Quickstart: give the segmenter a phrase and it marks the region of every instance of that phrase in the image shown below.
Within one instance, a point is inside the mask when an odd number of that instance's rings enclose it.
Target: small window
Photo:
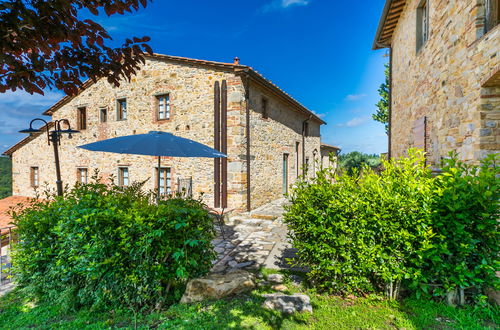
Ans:
[[[127,102],[125,98],[121,99],[118,99],[117,102],[117,120],[126,120],[127,118]]]
[[[157,108],[157,116],[158,120],[163,120],[170,119],[170,101],[169,96],[170,95],[166,94],[165,95],[161,95],[157,96],[157,103],[158,107]]]
[[[88,172],[87,168],[78,168],[77,170],[78,178],[78,182],[83,184],[87,184],[88,182]]]
[[[267,119],[268,117],[268,100],[266,98],[262,98],[262,102],[261,100],[262,106],[262,118]]]
[[[34,187],[38,187],[39,185],[39,168],[37,167],[31,167],[30,170],[30,178],[31,186]]]
[[[107,108],[101,108],[100,111],[100,122],[102,123],[106,123],[107,121]]]
[[[79,130],[85,130],[87,127],[87,116],[86,109],[85,107],[81,107],[77,109],[77,126]]]
[[[496,25],[500,24],[500,1],[498,0],[486,0],[485,5],[485,32],[491,31]]]
[[[129,186],[129,172],[128,167],[119,167],[119,173],[118,177],[119,185],[124,187]]]
[[[308,122],[304,122],[304,128],[303,126],[304,133],[303,131],[304,135],[304,136],[308,137],[309,135],[309,124]]]
[[[160,180],[159,185],[160,183],[159,191],[160,195],[171,194],[172,192],[171,187],[172,189],[171,182],[171,168],[165,167],[167,168],[161,168],[160,171],[159,176],[160,174]],[[156,168],[157,172],[157,176],[158,174],[158,168]],[[157,186],[158,184],[158,180],[156,184]]]
[[[429,5],[428,0],[423,0],[417,9],[417,33],[416,40],[417,44],[416,47],[418,52],[427,41],[429,37]]]

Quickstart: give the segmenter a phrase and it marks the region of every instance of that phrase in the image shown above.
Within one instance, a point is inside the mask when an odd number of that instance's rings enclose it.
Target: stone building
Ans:
[[[387,48],[390,55],[391,87],[389,148],[390,156],[397,157],[405,154],[409,147],[418,147],[426,150],[429,163],[436,164],[451,151],[457,151],[461,160],[476,161],[488,154],[500,152],[500,25],[500,0],[387,0],[383,12],[374,43],[374,49]]]
[[[301,173],[306,162],[315,161],[320,149],[320,126],[325,122],[286,93],[250,67],[239,64],[238,58],[231,64],[155,54],[146,58],[146,62],[129,83],[125,81],[118,87],[114,87],[104,79],[86,83],[77,96],[66,96],[43,113],[55,120],[66,118],[82,132],[70,139],[64,138],[60,146],[62,179],[65,184],[88,181],[97,168],[104,179],[123,185],[146,180],[145,189],[155,189],[158,172],[155,157],[91,152],[75,147],[87,143],[118,136],[145,133],[153,130],[166,131],[222,150],[227,149],[228,161],[198,158],[162,158],[160,191],[165,192],[176,192],[179,184],[189,183],[195,197],[202,195],[208,206],[242,210],[249,210],[282,196]],[[55,188],[55,171],[52,149],[48,147],[46,135],[36,134],[22,140],[4,153],[12,157],[13,175],[13,195],[33,196],[36,189]]]
[[[339,147],[330,145],[328,144],[323,143],[322,142],[320,151],[321,155],[321,159],[320,164],[321,168],[337,168],[338,165],[337,160],[339,154],[341,150]]]

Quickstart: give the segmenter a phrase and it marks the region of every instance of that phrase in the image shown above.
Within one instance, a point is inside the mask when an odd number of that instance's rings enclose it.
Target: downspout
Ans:
[[[305,126],[306,128],[306,124],[312,117],[312,115],[308,115],[310,116],[305,120],[302,123],[302,174],[304,174],[305,162],[305,137],[306,131]]]
[[[392,102],[392,92],[393,88],[392,84],[393,78],[393,54],[392,46],[389,46],[389,91],[388,118],[388,159],[390,160],[392,156]]]
[[[389,48],[389,78],[388,113],[388,160],[392,159],[392,150],[391,152],[392,146],[392,101],[393,79],[393,49],[391,44],[385,44],[377,42],[376,41],[375,46],[382,48]]]
[[[246,128],[245,126],[246,134],[246,174],[247,178],[246,197],[247,211],[250,212],[251,210],[251,153],[250,146],[251,140],[250,133],[251,135],[250,124],[250,96],[249,77],[248,72],[245,76],[245,89],[246,89],[245,93],[246,115]]]

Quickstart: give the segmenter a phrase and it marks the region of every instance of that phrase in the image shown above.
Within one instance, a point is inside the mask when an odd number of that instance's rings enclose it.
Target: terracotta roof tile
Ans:
[[[0,200],[0,229],[11,226],[12,219],[7,212],[13,207],[21,206],[19,207],[27,206],[28,202],[33,199],[27,197],[21,196],[10,196]]]

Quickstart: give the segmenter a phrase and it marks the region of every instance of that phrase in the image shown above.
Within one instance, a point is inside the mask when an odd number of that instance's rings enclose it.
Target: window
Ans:
[[[428,0],[423,0],[417,9],[417,33],[416,40],[417,44],[416,47],[418,52],[427,41],[429,37],[429,5]]]
[[[172,190],[171,189],[171,168],[161,168],[160,171],[159,176],[160,174],[160,180],[159,185],[160,183],[159,191],[160,195],[169,194],[171,194]],[[157,176],[158,174],[158,167],[157,169]],[[156,184],[157,186],[158,184],[158,180]]]
[[[124,187],[129,185],[129,172],[128,167],[119,167],[119,173],[118,177],[119,185]]]
[[[308,137],[309,135],[309,124],[308,122],[304,122],[303,132],[304,136]]]
[[[169,96],[170,95],[166,94],[165,95],[161,95],[157,96],[158,105],[157,112],[158,110],[157,116],[158,120],[161,120],[170,119],[170,103]]]
[[[268,100],[266,98],[262,98],[261,104],[262,106],[262,118],[267,119],[268,117]]]
[[[31,186],[34,187],[38,187],[39,185],[39,168],[37,167],[31,167],[30,170],[30,178]]]
[[[87,117],[86,108],[84,107],[79,107],[81,108],[77,108],[77,126],[79,130],[85,130],[87,127]]]
[[[107,108],[101,108],[100,111],[100,122],[102,123],[106,123],[107,121]]]
[[[127,102],[125,98],[121,99],[118,99],[117,102],[117,120],[126,120],[127,118]]]
[[[87,184],[88,182],[88,172],[87,168],[78,168],[77,170],[78,178],[78,182],[83,184]]]
[[[487,32],[493,29],[496,25],[500,24],[500,1],[498,0],[485,0],[485,32]]]

